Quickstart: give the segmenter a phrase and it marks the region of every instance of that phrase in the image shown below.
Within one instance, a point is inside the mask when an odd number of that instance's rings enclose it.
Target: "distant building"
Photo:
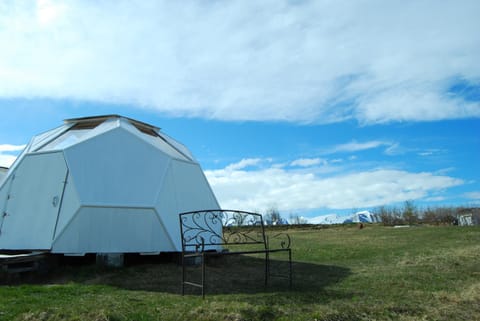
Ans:
[[[480,208],[476,207],[478,208],[466,208],[460,209],[457,213],[457,215],[458,225],[463,226],[465,226],[480,225]]]

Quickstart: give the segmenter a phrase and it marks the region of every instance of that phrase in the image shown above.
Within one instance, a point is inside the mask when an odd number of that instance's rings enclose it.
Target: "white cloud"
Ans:
[[[384,154],[392,156],[402,154],[408,151],[406,150],[408,149],[401,147],[399,143],[393,143],[385,149]]]
[[[426,149],[428,150],[424,150],[417,153],[420,156],[426,157],[442,153],[445,153],[445,150],[439,149]]]
[[[474,192],[469,192],[464,194],[464,198],[465,197],[469,199],[476,200],[480,200],[480,191],[472,191]]]
[[[328,153],[347,152],[355,152],[360,151],[377,148],[383,146],[395,146],[391,144],[393,143],[388,142],[373,140],[375,141],[359,142],[358,142],[354,140],[353,141],[345,144],[341,144],[334,147],[328,151]]]
[[[290,164],[291,166],[308,167],[316,165],[322,164],[326,165],[328,163],[326,160],[318,158],[302,158],[294,160]]]
[[[236,163],[231,164],[226,167],[225,170],[230,171],[240,170],[245,168],[251,166],[257,165],[263,161],[264,161],[264,159],[258,158],[246,158],[248,159],[243,159],[240,161]]]
[[[17,157],[18,156],[16,156],[9,154],[13,152],[13,153],[21,151],[25,148],[26,145],[18,145],[4,144],[0,144],[0,167],[7,167],[7,168],[11,166]]]
[[[275,204],[281,211],[299,211],[323,208],[338,209],[362,208],[425,198],[451,187],[463,184],[462,180],[447,176],[443,176],[425,172],[417,173],[399,170],[379,169],[354,173],[324,177],[314,170],[310,171],[280,168],[273,166],[266,168],[260,168],[248,170],[232,170],[228,168],[204,171],[222,207],[255,210],[264,210]]]
[[[446,168],[443,168],[436,171],[435,170],[435,175],[446,175],[446,174],[451,172],[455,170],[455,167],[450,167]]]
[[[421,156],[429,156],[433,155],[433,151],[425,151],[423,152],[419,152],[418,155]]]
[[[357,110],[359,121],[366,123],[384,123],[392,121],[400,121],[423,120],[429,121],[453,118],[462,118],[471,116],[476,117],[480,117],[480,102],[470,102],[457,98],[449,98],[447,94],[441,87],[448,85],[438,80],[436,85],[440,88],[421,87],[417,87],[414,83],[408,88],[396,88],[383,92],[379,91],[374,98],[369,99],[362,98]]]
[[[367,1],[357,2],[307,1],[293,2],[272,0],[260,1],[159,1],[150,0],[102,2],[80,1],[31,0],[31,1],[0,2],[0,97],[43,97],[80,99],[136,105],[175,115],[233,120],[279,120],[326,123],[355,118],[363,124],[468,117],[480,117],[480,104],[449,92],[449,87],[459,79],[478,88],[480,76],[480,44],[475,30],[480,30],[480,2],[475,0],[453,1]]]
[[[424,201],[431,202],[433,202],[444,201],[446,198],[442,196],[431,196],[433,197],[428,197],[424,199]]]
[[[4,144],[0,144],[0,153],[7,152],[16,152],[21,151],[27,146],[25,145],[18,145]]]
[[[54,23],[58,19],[63,15],[66,9],[66,5],[58,1],[46,0],[36,0],[36,10],[37,20],[40,25],[46,25]]]

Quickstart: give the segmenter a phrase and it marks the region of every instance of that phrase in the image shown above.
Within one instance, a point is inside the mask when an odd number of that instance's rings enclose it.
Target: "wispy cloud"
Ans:
[[[431,196],[433,197],[428,197],[424,199],[424,201],[431,202],[435,202],[444,201],[446,198],[443,196]]]
[[[244,169],[250,166],[258,165],[260,163],[265,161],[264,159],[258,158],[246,158],[248,159],[243,159],[240,161],[236,163],[233,163],[229,165],[224,169],[228,171],[233,171],[240,170]]]
[[[9,152],[16,152],[21,151],[27,146],[25,145],[18,145],[4,144],[0,144],[0,153]]]
[[[322,208],[337,209],[345,209],[376,206],[409,200],[415,200],[437,196],[439,192],[454,186],[463,184],[462,180],[453,177],[438,175],[426,172],[411,172],[400,170],[378,169],[347,174],[331,174],[324,176],[314,171],[297,170],[293,168],[277,167],[273,163],[271,167],[258,168],[252,168],[248,170],[232,170],[228,165],[225,169],[209,170],[205,171],[207,177],[222,206],[226,208],[237,208],[253,210],[263,210],[274,204],[282,211],[297,211]]]
[[[439,154],[441,153],[445,153],[445,150],[439,149],[435,149],[431,148],[433,149],[428,149],[420,151],[417,154],[420,156],[426,157]]]
[[[363,151],[365,150],[377,148],[383,146],[390,146],[389,148],[394,145],[395,144],[393,144],[389,142],[376,140],[363,142],[358,142],[354,140],[351,142],[335,146],[328,150],[327,153],[334,154],[332,153],[347,152],[354,152]]]
[[[290,167],[291,166],[308,167],[321,164],[327,165],[328,161],[320,158],[301,158],[295,160],[290,163]]]
[[[174,115],[232,120],[279,120],[324,123],[355,119],[363,124],[473,117],[480,117],[480,102],[460,90],[454,90],[458,81],[470,88],[479,88],[480,70],[478,62],[480,47],[476,31],[480,29],[480,2],[475,0],[458,2],[426,0],[421,2],[389,1],[336,2],[326,1],[183,1],[179,2],[146,0],[112,2],[29,0],[0,2],[0,97],[35,97],[66,98],[128,104]]]
[[[408,151],[407,150],[406,148],[401,147],[399,143],[392,143],[391,145],[386,148],[384,152],[387,155],[392,156],[396,155],[403,154]]]
[[[469,192],[464,194],[463,196],[466,198],[474,200],[480,200],[480,191],[472,191],[474,192]]]

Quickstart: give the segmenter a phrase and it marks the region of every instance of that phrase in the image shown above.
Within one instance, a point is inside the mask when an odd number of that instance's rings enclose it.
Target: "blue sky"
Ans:
[[[223,207],[262,211],[274,206],[287,216],[296,214],[312,217],[332,213],[345,214],[382,205],[395,205],[411,199],[420,206],[480,204],[480,74],[479,1],[359,1],[355,2],[307,1],[103,1],[38,1],[0,2],[0,166],[8,166],[31,136],[60,125],[63,119],[100,114],[120,114],[153,124],[189,147],[198,159]]]

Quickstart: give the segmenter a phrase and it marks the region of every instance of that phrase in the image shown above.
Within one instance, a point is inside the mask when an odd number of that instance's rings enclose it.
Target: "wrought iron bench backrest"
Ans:
[[[179,214],[182,243],[182,251],[187,252],[190,250],[198,250],[200,246],[205,247],[201,250],[219,250],[222,246],[233,245],[263,244],[263,248],[267,249],[267,241],[264,228],[262,215],[260,214],[235,210],[203,210],[199,211],[186,212]]]

